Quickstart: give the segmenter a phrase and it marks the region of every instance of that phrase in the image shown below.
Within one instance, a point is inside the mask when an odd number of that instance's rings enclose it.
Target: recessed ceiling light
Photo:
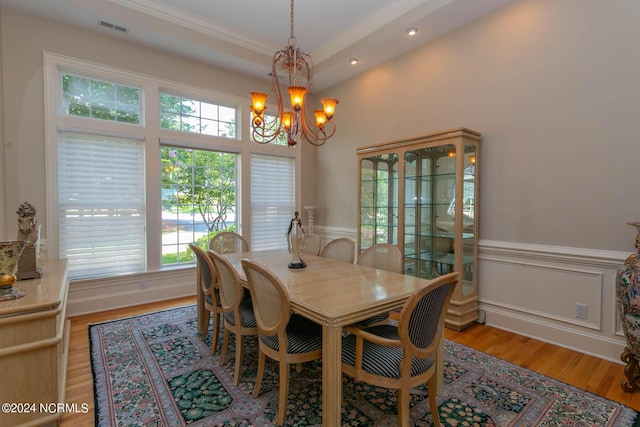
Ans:
[[[407,34],[410,36],[414,36],[417,32],[418,31],[417,28],[413,27],[412,27],[408,29],[407,30]]]
[[[356,58],[351,58],[349,61],[351,65],[355,65],[358,64],[359,60]]]

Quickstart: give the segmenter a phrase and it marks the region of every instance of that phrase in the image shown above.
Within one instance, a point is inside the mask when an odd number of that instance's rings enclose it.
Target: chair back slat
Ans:
[[[341,261],[350,263],[354,263],[355,251],[355,244],[352,239],[346,238],[339,238],[331,241],[322,249],[321,256],[323,257],[330,258]]]
[[[198,266],[201,276],[201,285],[204,293],[207,295],[211,294],[211,286],[214,286],[215,282],[214,266],[212,262],[207,255],[206,252],[194,244],[189,242],[189,248],[193,251],[196,256]]]
[[[209,243],[209,249],[222,254],[248,252],[249,250],[249,246],[246,240],[241,235],[234,232],[221,232],[212,237]]]
[[[399,248],[395,245],[384,243],[379,243],[371,246],[363,251],[358,258],[357,264],[384,270],[398,273],[402,273],[402,254]]]
[[[452,295],[459,280],[459,273],[450,273],[434,280],[428,285],[412,295],[403,307],[398,324],[398,333],[403,346],[417,357],[429,357],[436,349],[443,331],[444,320]]]
[[[231,263],[224,257],[212,250],[208,250],[207,255],[213,260],[218,277],[218,284],[220,291],[220,303],[224,311],[226,312],[236,307],[242,302],[244,294],[243,287],[237,272]]]
[[[434,289],[426,294],[419,300],[414,309],[409,320],[408,331],[409,338],[413,345],[423,349],[429,346],[436,336],[438,331],[438,323],[443,312],[443,308],[447,306],[447,299],[450,289],[456,285],[451,282]]]
[[[302,252],[307,254],[318,255],[320,254],[321,242],[320,235],[308,233],[304,235]]]
[[[283,334],[291,314],[290,299],[286,290],[278,278],[266,268],[253,261],[243,259],[241,262],[246,275],[250,291],[259,332],[263,334],[271,336],[279,333]]]

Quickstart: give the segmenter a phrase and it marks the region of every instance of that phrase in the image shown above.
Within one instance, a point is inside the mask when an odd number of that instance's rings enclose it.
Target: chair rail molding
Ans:
[[[357,231],[355,228],[343,227],[336,227],[326,226],[315,224],[314,226],[315,234],[319,234],[325,243],[331,240],[338,238],[349,238],[355,242],[357,238]]]

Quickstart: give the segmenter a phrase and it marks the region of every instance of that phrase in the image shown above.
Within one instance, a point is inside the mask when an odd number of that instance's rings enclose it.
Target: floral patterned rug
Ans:
[[[257,368],[257,340],[246,338],[242,376],[238,386],[233,386],[233,340],[224,363],[220,364],[220,354],[210,355],[211,332],[203,342],[196,331],[196,306],[178,308],[89,326],[97,426],[271,426],[276,415],[278,392],[278,366],[273,362],[268,362],[260,396],[256,400],[251,396]],[[445,339],[445,387],[438,399],[440,419],[444,426],[617,426],[640,426],[638,413],[632,409]],[[397,426],[396,391],[370,386],[343,376],[342,426]],[[288,413],[285,425],[298,427],[321,425],[321,362],[303,364],[301,373],[292,368]],[[412,392],[411,419],[414,426],[432,426],[426,390],[424,386]]]

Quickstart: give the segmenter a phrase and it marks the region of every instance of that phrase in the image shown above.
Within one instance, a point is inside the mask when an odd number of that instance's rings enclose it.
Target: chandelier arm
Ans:
[[[318,140],[318,129],[314,126],[312,127],[308,125],[310,117],[311,117],[308,112],[310,109],[308,99],[305,103],[304,107],[300,112],[300,129],[301,137],[315,145],[312,141]],[[297,49],[297,68],[303,71],[307,78],[305,88],[306,86],[309,95],[312,82],[314,65],[310,55],[300,49]]]
[[[301,138],[314,145],[318,146],[322,145],[335,134],[336,128],[335,124],[331,121],[328,121],[325,125],[323,129],[317,128],[316,126],[310,127],[306,124],[306,119],[305,122],[305,126],[307,130],[306,132],[301,132]]]
[[[281,119],[283,111],[283,105],[282,94],[278,79],[278,75],[277,71],[278,65],[284,61],[287,61],[288,53],[286,48],[275,52],[272,63],[272,88],[276,98],[277,111],[274,122],[271,126],[267,126],[267,121],[266,117],[260,118],[254,115],[252,122],[252,130],[253,140],[259,143],[264,144],[272,142],[278,138],[284,129]]]
[[[314,64],[312,59],[310,55],[304,51],[300,49],[296,49],[297,51],[297,57],[300,64],[300,68],[306,70],[306,77],[307,81],[305,85],[309,91],[312,85],[312,81],[314,72]]]
[[[278,123],[278,127],[276,135],[282,131],[283,125],[281,121],[282,115],[284,110],[283,105],[282,93],[278,79],[277,67],[280,62],[287,60],[287,50],[280,50],[275,53],[272,64],[272,86],[275,93],[277,106],[277,113],[276,118]]]

